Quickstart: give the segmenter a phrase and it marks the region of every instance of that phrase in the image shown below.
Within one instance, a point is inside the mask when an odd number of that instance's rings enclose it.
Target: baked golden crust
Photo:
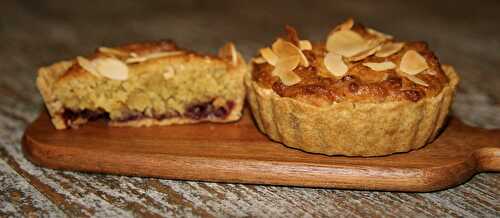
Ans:
[[[241,116],[245,93],[243,82],[243,77],[247,70],[247,65],[231,43],[227,44],[218,56],[201,55],[190,51],[179,49],[170,41],[135,43],[112,48],[101,47],[94,54],[82,59],[88,62],[106,60],[111,60],[114,68],[116,62],[128,69],[125,75],[116,73],[124,73],[111,68],[109,75],[95,73],[78,58],[74,60],[59,62],[49,66],[40,68],[38,72],[37,84],[54,125],[58,129],[64,129],[70,127],[75,127],[97,117],[103,117],[110,120],[109,124],[113,126],[143,126],[193,123],[206,121],[215,122],[230,122],[238,120]]]
[[[261,57],[254,58],[251,71],[246,77],[247,97],[259,129],[273,140],[308,152],[332,155],[361,156],[380,156],[417,149],[434,140],[443,124],[448,113],[459,78],[451,66],[440,64],[437,58],[424,42],[399,42],[388,36],[348,20],[331,32],[326,43],[309,46],[308,40],[300,40],[293,29],[287,28],[288,37],[275,41],[271,49],[260,49]]]
[[[438,95],[425,98],[417,102],[404,101],[372,102],[339,102],[326,106],[318,107],[302,101],[277,95],[273,90],[262,87],[248,76],[246,80],[247,92],[247,98],[251,106],[252,112],[260,130],[266,134],[273,140],[283,143],[287,146],[300,149],[308,152],[332,155],[361,156],[380,156],[400,152],[405,152],[422,147],[433,140],[437,135],[448,113],[455,89],[459,80],[457,75],[451,66],[444,65],[443,68],[450,80]]]

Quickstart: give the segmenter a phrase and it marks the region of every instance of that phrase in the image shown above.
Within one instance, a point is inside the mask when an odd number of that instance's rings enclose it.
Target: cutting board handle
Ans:
[[[483,172],[500,172],[500,148],[492,147],[485,147],[487,148],[482,148],[475,151],[474,154],[474,158],[476,159],[478,166],[478,171]]]

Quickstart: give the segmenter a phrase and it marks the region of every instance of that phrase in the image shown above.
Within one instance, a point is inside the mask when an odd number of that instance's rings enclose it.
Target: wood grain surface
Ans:
[[[25,131],[22,145],[25,157],[37,165],[55,169],[174,179],[236,183],[338,188],[346,189],[425,192],[443,189],[462,183],[478,172],[485,171],[500,172],[500,130],[486,130],[467,126],[456,119],[451,119],[437,140],[422,149],[410,152],[373,158],[330,156],[308,153],[286,147],[270,140],[263,134],[259,132],[247,109],[241,120],[235,123],[223,124],[206,123],[189,125],[180,125],[144,128],[108,127],[105,122],[99,121],[93,122],[79,128],[63,131],[52,128],[48,112],[42,111],[40,115]]]
[[[36,167],[23,157],[20,145],[23,131],[43,109],[41,99],[34,85],[35,72],[38,67],[60,60],[88,53],[100,45],[109,46],[124,42],[168,38],[176,39],[181,46],[203,51],[213,52],[228,39],[234,41],[248,59],[263,45],[271,43],[285,24],[295,25],[305,38],[321,41],[332,26],[351,15],[368,25],[408,40],[426,40],[442,62],[454,65],[463,79],[453,106],[453,114],[469,124],[485,128],[500,128],[500,64],[498,52],[500,48],[500,30],[498,26],[500,2],[492,0],[480,1],[384,1],[260,1],[135,1],[121,0],[57,1],[4,0],[0,2],[0,124],[0,217],[14,216],[85,217],[89,216],[102,217],[162,216],[173,217],[367,217],[375,216],[390,217],[500,217],[500,173],[480,173],[461,185],[447,190],[428,193],[412,193],[344,190],[333,189],[175,181],[171,180],[58,171]]]

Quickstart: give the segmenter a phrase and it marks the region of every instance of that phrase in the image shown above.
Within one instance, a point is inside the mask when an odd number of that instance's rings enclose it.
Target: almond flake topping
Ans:
[[[130,63],[130,64],[143,62],[148,60],[160,58],[170,56],[174,56],[179,55],[184,53],[184,51],[167,51],[165,52],[158,52],[146,54],[134,57],[129,58],[125,60],[126,63]]]
[[[429,67],[424,57],[422,57],[419,53],[414,50],[408,50],[403,56],[400,63],[399,69],[403,72],[410,75],[415,75],[429,68]]]
[[[260,49],[260,53],[263,58],[264,59],[271,65],[275,66],[278,59],[278,57],[271,49],[266,47],[267,48],[264,48]]]
[[[298,56],[289,56],[287,57],[279,58],[277,62],[276,63],[274,70],[273,69],[272,74],[273,76],[277,76],[279,77],[282,73],[290,71],[293,71],[298,65],[300,61],[300,57]]]
[[[279,58],[272,73],[273,76],[278,76],[283,83],[284,84],[288,86],[293,85],[301,81],[301,78],[293,72],[293,68],[294,70],[298,65],[300,61],[300,57],[298,56],[287,56],[289,57]]]
[[[272,45],[273,50],[278,58],[274,69],[271,75],[278,76],[283,83],[288,86],[293,85],[297,83],[301,80],[293,71],[300,63],[301,57],[297,55],[296,50],[292,44],[283,40],[279,39]]]
[[[99,47],[98,50],[99,52],[115,56],[120,57],[127,57],[131,55],[127,52],[120,50],[112,48],[106,47]]]
[[[253,62],[259,64],[261,64],[266,63],[266,59],[265,59],[262,57],[255,57],[257,58],[253,58]]]
[[[356,55],[346,59],[349,61],[359,61],[364,59],[374,54],[379,50],[380,50],[381,46],[380,46],[376,44],[378,42],[375,40],[373,41],[370,42],[372,43],[367,43],[370,45],[367,47],[372,47],[372,48]]]
[[[300,40],[299,43],[299,48],[302,50],[312,50],[312,45],[310,41],[308,40]]]
[[[371,62],[363,63],[362,65],[366,66],[375,71],[383,71],[391,69],[393,69],[397,66],[393,63],[394,62],[388,61],[384,62],[378,63]]]
[[[391,55],[396,53],[402,49],[404,45],[404,43],[389,43],[382,45],[382,46],[379,51],[376,52],[375,56],[378,57],[387,57]]]
[[[380,38],[387,39],[392,39],[395,38],[391,35],[390,35],[383,33],[371,28],[366,28],[366,30],[369,34],[374,35]]]
[[[117,80],[124,80],[128,79],[128,70],[129,70],[126,64],[119,60],[114,58],[100,58],[102,59],[97,59],[93,61],[99,74],[110,79]]]
[[[339,25],[338,25],[337,29],[342,31],[343,30],[350,30],[354,25],[354,20],[351,18],[348,19]]]
[[[98,73],[96,65],[91,61],[83,57],[79,56],[76,59],[78,64],[85,70],[93,75],[97,77],[101,77],[102,76]]]
[[[227,58],[231,60],[232,65],[235,66],[238,64],[238,54],[235,47],[233,43],[226,43],[219,51],[219,57],[223,58]]]
[[[279,76],[281,81],[284,85],[289,86],[294,85],[300,82],[301,80],[301,78],[296,74],[292,71],[288,71],[284,72]]]
[[[307,58],[301,50],[299,48],[298,52],[300,59],[300,64],[305,67],[308,67],[309,66],[309,62]]]
[[[348,67],[344,62],[341,55],[332,52],[328,52],[324,58],[324,63],[328,71],[335,76],[339,77],[344,75],[348,70]]]
[[[287,41],[280,39],[277,40],[277,41],[273,43],[272,48],[272,49],[278,57],[279,58],[291,56],[299,56],[300,58],[300,64],[304,66],[304,67],[308,67],[309,63],[307,59],[303,53],[298,47],[291,43]],[[294,68],[295,69],[296,65]]]
[[[341,30],[332,33],[328,38],[326,43],[326,47],[327,51],[336,53],[345,57],[351,57],[364,51],[368,50],[369,48],[365,39],[357,33],[351,30]]]
[[[414,75],[404,74],[406,73],[402,74],[402,76],[406,77],[406,78],[415,83],[419,85],[420,85],[428,87],[429,85],[424,81],[420,79]]]

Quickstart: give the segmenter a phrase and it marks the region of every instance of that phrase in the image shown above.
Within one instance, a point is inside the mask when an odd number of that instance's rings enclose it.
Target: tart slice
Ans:
[[[310,152],[331,155],[364,156],[378,156],[401,152],[405,152],[422,147],[436,138],[448,113],[459,78],[451,66],[441,64],[425,42],[404,42],[364,26],[349,19],[330,32],[324,42],[315,44],[299,38],[297,33],[292,27],[286,27],[287,35],[276,40],[271,46],[260,50],[260,55],[253,60],[251,72],[245,80],[248,98],[255,119],[260,130],[272,139],[288,146]]]
[[[145,126],[193,123],[205,121],[218,122],[226,122],[235,121],[240,118],[245,94],[243,79],[247,66],[233,44],[229,43],[220,49],[218,56],[201,55],[187,50],[180,49],[171,41],[150,42],[129,44],[112,48],[100,47],[92,55],[85,57],[78,57],[72,60],[59,62],[38,70],[37,84],[50,115],[52,122],[57,129],[65,129],[69,127],[76,127],[92,119],[105,118],[112,126]]]

